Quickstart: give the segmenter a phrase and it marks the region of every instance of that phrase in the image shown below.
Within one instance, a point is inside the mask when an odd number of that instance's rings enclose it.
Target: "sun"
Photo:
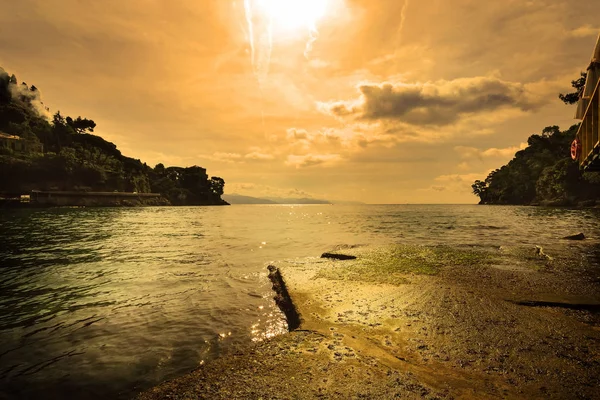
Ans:
[[[287,30],[294,30],[302,28],[314,29],[318,21],[325,16],[328,4],[328,0],[257,0],[258,5],[271,19],[274,26],[280,29]]]

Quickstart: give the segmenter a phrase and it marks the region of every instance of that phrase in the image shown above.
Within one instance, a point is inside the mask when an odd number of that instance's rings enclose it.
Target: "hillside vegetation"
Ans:
[[[540,134],[531,135],[527,141],[528,147],[517,152],[512,160],[500,168],[493,171],[483,180],[477,180],[472,184],[473,193],[480,197],[480,204],[543,205],[566,206],[594,206],[600,197],[600,173],[580,171],[577,161],[572,160],[570,154],[570,144],[575,138],[579,125],[578,123],[563,131],[557,125],[544,128]],[[585,83],[585,73],[580,78],[571,82],[576,92],[558,96],[567,104],[576,103]]]
[[[0,192],[9,193],[26,192],[32,190],[109,191],[123,191],[143,193],[153,192],[160,193],[174,205],[226,204],[221,198],[225,182],[219,177],[209,178],[204,169],[198,166],[186,167],[166,167],[159,163],[154,169],[139,160],[122,155],[116,145],[93,133],[97,123],[87,118],[63,116],[59,111],[50,116],[49,109],[42,103],[38,88],[19,81],[0,67],[0,133],[19,137],[19,149],[14,149],[8,144],[16,141],[4,138],[4,145],[0,147]]]

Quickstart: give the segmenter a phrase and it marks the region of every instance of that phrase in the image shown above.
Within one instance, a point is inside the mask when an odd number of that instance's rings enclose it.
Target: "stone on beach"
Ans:
[[[353,260],[357,258],[356,256],[338,253],[334,253],[326,252],[321,255],[321,258],[326,258],[338,260]]]
[[[577,234],[571,235],[563,237],[563,239],[572,240],[583,240],[586,238],[584,234],[583,233],[579,233]]]

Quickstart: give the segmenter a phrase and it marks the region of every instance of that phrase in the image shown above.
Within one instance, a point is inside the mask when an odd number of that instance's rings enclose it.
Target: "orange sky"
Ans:
[[[379,203],[475,203],[478,199],[470,193],[470,184],[508,161],[532,133],[538,133],[547,125],[571,126],[574,111],[556,98],[587,65],[599,31],[600,2],[593,0],[510,0],[493,2],[476,0],[327,0],[324,15],[315,23],[319,35],[308,49],[310,10],[272,11],[271,41],[260,35],[268,35],[267,12],[254,9],[252,36],[242,0],[4,0],[0,17],[0,67],[42,90],[44,101],[52,110],[96,120],[98,134],[116,143],[123,153],[151,164],[200,165],[226,180],[226,192],[254,196],[311,197]],[[299,0],[278,0],[296,8]]]

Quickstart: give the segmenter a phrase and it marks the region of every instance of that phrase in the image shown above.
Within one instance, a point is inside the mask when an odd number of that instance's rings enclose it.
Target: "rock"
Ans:
[[[339,260],[352,260],[356,259],[356,256],[342,254],[330,253],[326,252],[321,255],[321,258],[327,258]]]
[[[287,318],[288,328],[291,332],[300,326],[301,320],[296,308],[292,302],[285,283],[278,268],[269,264],[268,269],[269,273],[268,277],[272,283],[272,287],[276,295],[275,295],[274,299],[277,305]]]
[[[563,239],[572,240],[583,240],[585,239],[585,235],[583,233],[579,233],[577,234],[571,235],[563,237]]]

